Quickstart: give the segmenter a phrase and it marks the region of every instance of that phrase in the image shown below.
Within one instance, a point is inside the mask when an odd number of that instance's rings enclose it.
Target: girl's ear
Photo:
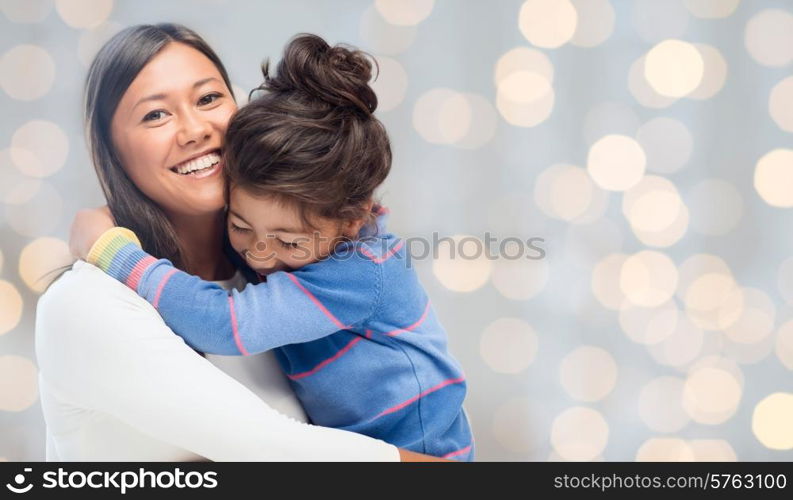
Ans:
[[[345,221],[342,226],[342,234],[348,237],[353,238],[358,235],[361,229],[369,219],[368,215],[371,211],[375,201],[371,199],[362,205],[365,209],[367,215],[360,219]]]

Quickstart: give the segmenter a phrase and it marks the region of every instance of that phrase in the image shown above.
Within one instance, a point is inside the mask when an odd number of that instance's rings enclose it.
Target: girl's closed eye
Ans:
[[[276,239],[283,248],[292,249],[298,248],[299,244],[297,241],[292,242],[288,242],[284,241],[279,238]]]

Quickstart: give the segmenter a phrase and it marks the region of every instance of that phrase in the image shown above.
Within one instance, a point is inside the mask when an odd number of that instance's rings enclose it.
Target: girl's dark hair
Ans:
[[[372,64],[368,55],[351,47],[339,45],[332,47],[317,35],[301,34],[292,39],[285,49],[275,75],[270,75],[268,60],[262,65],[264,83],[253,91],[263,90],[263,95],[254,99],[235,115],[228,126],[224,150],[227,177],[231,185],[249,190],[255,194],[271,196],[298,205],[305,223],[311,226],[308,214],[339,220],[368,220],[371,216],[365,205],[372,197],[375,189],[385,180],[391,166],[391,149],[385,128],[373,114],[377,106],[377,97],[368,83],[372,76]]]
[[[95,169],[107,203],[117,224],[132,229],[140,239],[144,250],[158,257],[170,259],[177,267],[184,268],[188,265],[184,260],[179,241],[172,225],[158,205],[145,195],[129,178],[122,167],[111,138],[111,122],[118,105],[125,92],[142,69],[170,43],[175,42],[184,44],[197,50],[207,57],[217,68],[230,92],[232,88],[227,72],[218,56],[197,33],[179,24],[164,23],[153,25],[139,25],[128,27],[117,34],[103,46],[92,62],[87,77],[85,93],[85,111],[86,133]]]

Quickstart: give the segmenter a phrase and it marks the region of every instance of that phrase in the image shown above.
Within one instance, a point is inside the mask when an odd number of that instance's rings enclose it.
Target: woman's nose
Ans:
[[[208,139],[211,135],[212,127],[209,121],[203,118],[196,112],[188,112],[183,115],[180,129],[177,135],[177,140],[180,146],[185,146],[191,143],[200,143]]]

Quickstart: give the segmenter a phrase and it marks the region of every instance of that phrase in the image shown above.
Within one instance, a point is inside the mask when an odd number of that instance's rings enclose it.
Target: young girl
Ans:
[[[446,336],[414,271],[409,266],[403,242],[385,229],[387,210],[373,202],[374,191],[386,178],[392,161],[389,140],[383,126],[373,115],[378,100],[368,84],[373,66],[362,52],[339,46],[332,47],[315,35],[300,35],[288,44],[274,77],[264,64],[264,94],[239,111],[229,125],[224,148],[223,169],[229,180],[228,230],[230,244],[261,281],[232,292],[176,269],[168,260],[158,260],[142,251],[135,235],[125,228],[104,229],[113,223],[78,219],[73,229],[73,248],[91,248],[79,255],[136,291],[159,311],[166,323],[192,347],[207,354],[246,355],[273,349],[312,422],[369,435],[411,450],[458,460],[473,460],[473,438],[462,406],[466,390],[464,372],[448,352]],[[204,158],[174,166],[173,175],[199,176],[217,163]]]

